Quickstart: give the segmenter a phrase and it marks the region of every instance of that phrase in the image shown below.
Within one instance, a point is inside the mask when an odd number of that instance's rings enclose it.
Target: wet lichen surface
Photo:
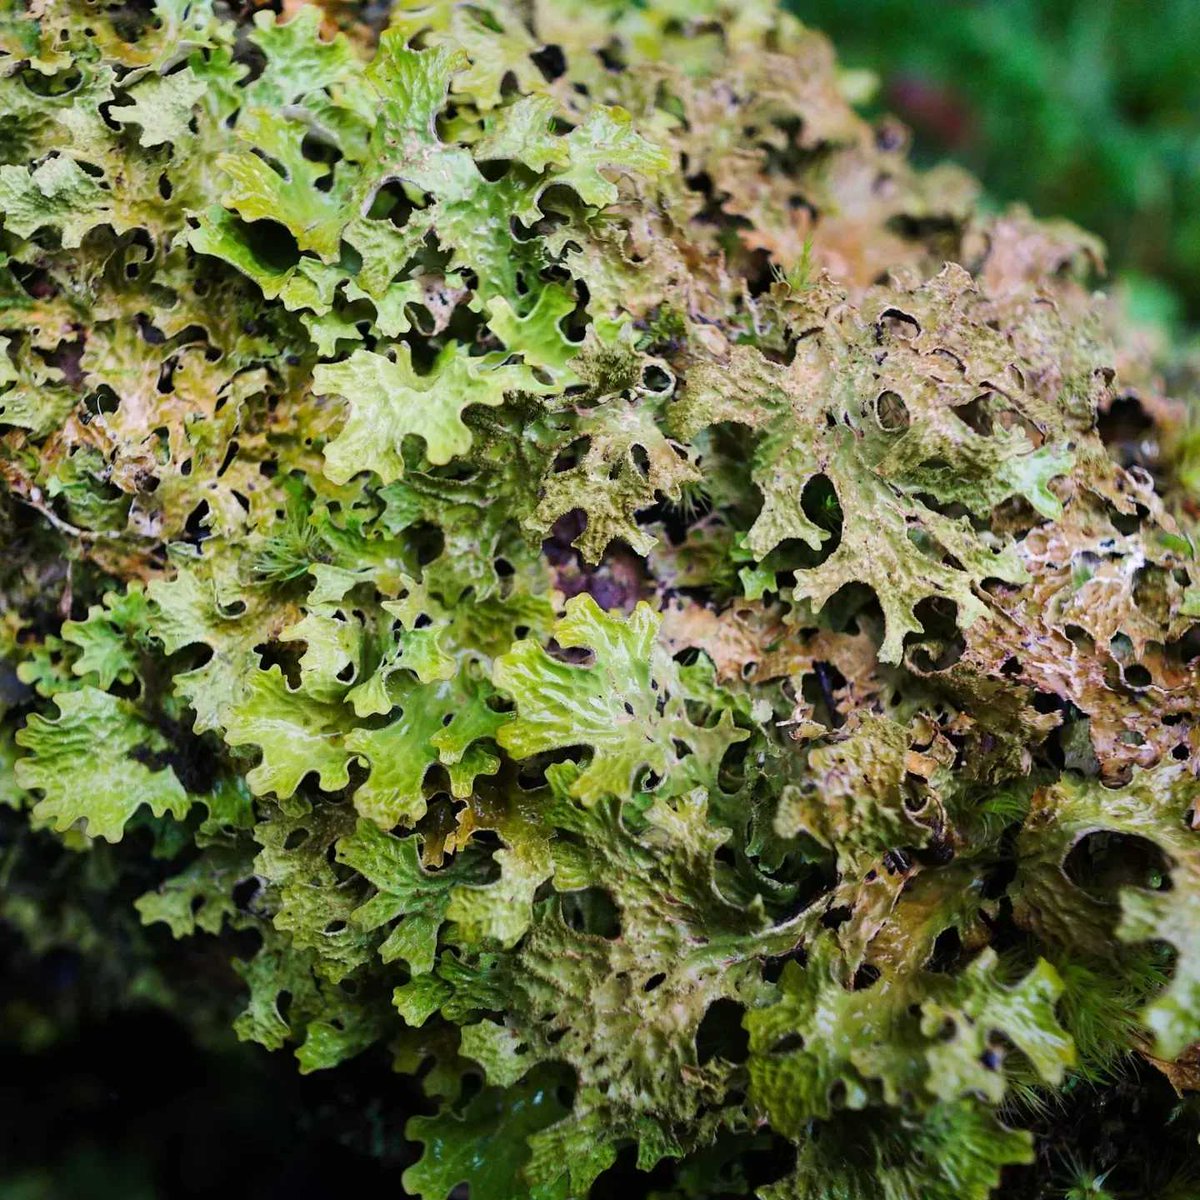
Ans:
[[[405,3],[357,24],[346,7],[237,14],[198,0],[139,7],[73,2],[13,9],[0,26],[0,602],[5,920],[39,954],[63,948],[99,964],[111,1003],[159,1003],[191,1026],[294,1052],[301,1073],[390,1054],[415,1151],[403,1187],[423,1200],[602,1197],[620,1177],[623,1196],[962,1200],[1058,1194],[1192,1196],[1200,1019],[1199,571],[1188,401],[1164,394],[1163,353],[1095,289],[1103,248],[1074,226],[979,205],[975,183],[957,168],[912,169],[901,126],[862,120],[827,40],[767,3]],[[236,986],[199,986],[209,961],[234,964]],[[1147,1119],[1168,1149],[1146,1151]]]

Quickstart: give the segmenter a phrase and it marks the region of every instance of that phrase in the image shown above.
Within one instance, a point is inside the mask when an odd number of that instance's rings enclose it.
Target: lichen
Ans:
[[[984,1198],[1038,1153],[1036,1109],[1138,1054],[1180,1084],[1200,1036],[1200,837],[1197,833],[1200,567],[1185,407],[1160,396],[1153,362],[1092,283],[1101,248],[1069,225],[985,210],[962,171],[909,165],[902,130],[860,118],[827,41],[770,3],[400,2],[378,36],[305,7],[239,24],[207,0],[163,0],[148,12],[66,0],[14,16],[0,31],[0,446],[3,614],[5,819],[70,861],[110,854],[115,906],[151,860],[173,864],[135,909],[177,937],[226,937],[248,994],[234,1030],[317,1071],[391,1042],[399,1069],[422,1076],[430,1110],[408,1126],[423,1154],[404,1179],[424,1197],[584,1197],[627,1147],[662,1196]],[[36,938],[52,885],[19,868],[0,911]],[[1141,411],[1152,458],[1134,463],[1105,437],[1112,412]],[[744,1158],[764,1143],[777,1150],[774,1176],[750,1178]],[[162,984],[160,1000],[199,1022],[201,1003]],[[76,941],[102,955],[105,935],[80,918]]]

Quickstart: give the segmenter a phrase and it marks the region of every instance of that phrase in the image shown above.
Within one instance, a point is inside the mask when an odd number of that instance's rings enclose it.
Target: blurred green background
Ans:
[[[927,161],[950,157],[976,172],[995,202],[1025,201],[1038,216],[1065,216],[1103,237],[1108,246],[1110,271],[1129,285],[1141,314],[1167,326],[1200,323],[1200,0],[880,0],[790,0],[789,7],[805,22],[830,34],[845,68],[870,68],[880,81],[872,109],[895,113],[914,130],[917,159]]]

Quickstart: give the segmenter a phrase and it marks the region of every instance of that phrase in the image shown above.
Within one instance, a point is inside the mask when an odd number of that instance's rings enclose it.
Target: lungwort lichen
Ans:
[[[1042,1154],[1039,1111],[1140,1061],[1189,1089],[1200,1039],[1200,833],[1196,833],[1200,625],[1197,499],[1173,471],[1187,410],[1164,396],[1144,340],[1092,287],[1101,247],[1074,227],[981,207],[965,173],[909,165],[903,128],[864,122],[826,41],[765,0],[432,0],[338,32],[316,7],[238,16],[209,1],[8,3],[0,40],[0,471],[5,879],[3,914],[33,941],[107,959],[108,985],[208,1022],[230,995],[173,968],[169,938],[215,940],[237,972],[235,1031],[316,1071],[385,1047],[425,1091],[404,1187],[427,1200],[583,1197],[626,1150],[663,1197],[982,1199]]]

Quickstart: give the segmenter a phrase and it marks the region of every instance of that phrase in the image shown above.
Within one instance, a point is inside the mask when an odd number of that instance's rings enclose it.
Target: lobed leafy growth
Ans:
[[[0,441],[5,818],[68,861],[111,853],[113,906],[138,878],[142,921],[226,942],[246,992],[235,1032],[319,1071],[383,1044],[425,1091],[405,1186],[420,1197],[586,1197],[626,1151],[663,1196],[985,1198],[1042,1154],[1036,1109],[1140,1056],[1182,1090],[1193,1086],[1200,1027],[1198,500],[1170,457],[1187,419],[1115,308],[1088,289],[1101,249],[1073,227],[977,207],[973,182],[954,168],[913,169],[899,127],[858,117],[826,41],[768,3],[399,2],[379,30],[302,7],[240,23],[210,0],[162,0],[151,10],[69,0],[10,14],[0,32]],[[46,892],[25,876],[3,912],[36,935]],[[1141,432],[1133,449],[1113,433],[1132,412]]]

